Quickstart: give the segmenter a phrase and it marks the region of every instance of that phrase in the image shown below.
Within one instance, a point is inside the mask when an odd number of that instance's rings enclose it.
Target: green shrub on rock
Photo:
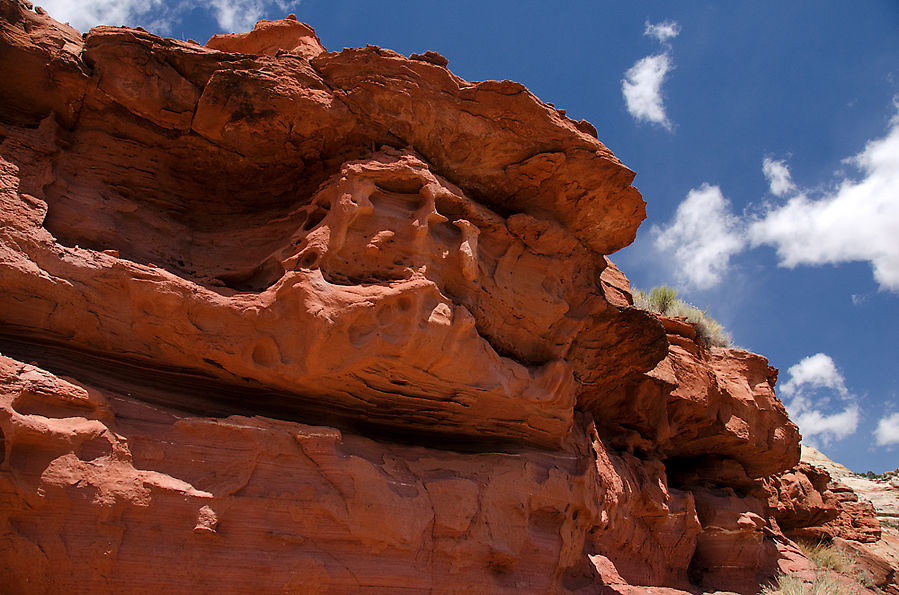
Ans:
[[[695,326],[699,340],[706,345],[728,347],[731,343],[731,338],[722,325],[709,315],[707,310],[703,310],[678,298],[676,289],[663,285],[652,288],[649,292],[637,289],[633,293],[633,300],[636,307],[670,317],[682,317]]]

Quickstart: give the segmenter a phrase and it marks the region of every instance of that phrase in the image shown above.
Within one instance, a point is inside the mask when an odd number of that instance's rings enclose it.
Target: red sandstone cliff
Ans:
[[[754,592],[777,572],[809,569],[781,528],[787,518],[796,530],[832,520],[833,502],[790,495],[785,472],[799,462],[798,432],[774,394],[776,372],[761,355],[699,345],[690,326],[633,308],[626,278],[604,257],[631,242],[645,212],[632,175],[599,140],[591,124],[572,121],[516,83],[462,81],[434,52],[407,57],[374,46],[329,54],[309,27],[291,19],[261,23],[249,34],[214,37],[205,48],[131,29],[99,27],[84,35],[35,12],[23,0],[0,0],[0,434],[0,567],[11,592],[371,591],[640,593],[645,587]]]

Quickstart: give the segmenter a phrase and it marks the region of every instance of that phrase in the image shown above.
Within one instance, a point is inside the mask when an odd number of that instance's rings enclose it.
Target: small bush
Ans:
[[[819,574],[812,583],[807,583],[797,578],[782,574],[777,577],[775,585],[764,587],[761,591],[761,595],[772,595],[776,594],[789,595],[841,595],[843,592],[841,584],[833,577],[827,574]]]
[[[702,310],[678,298],[676,290],[664,285],[652,288],[648,293],[642,290],[634,290],[633,295],[634,305],[639,308],[670,317],[684,317],[689,322],[695,325],[698,337],[705,345],[721,346],[725,347],[731,345],[731,338],[722,325],[710,316],[706,310]]]
[[[650,302],[653,306],[653,310],[662,313],[667,313],[674,305],[677,301],[677,290],[664,285],[655,287],[650,290],[649,297]]]

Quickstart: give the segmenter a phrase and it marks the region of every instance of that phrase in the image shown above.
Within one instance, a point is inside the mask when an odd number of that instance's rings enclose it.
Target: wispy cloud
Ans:
[[[282,18],[290,8],[298,5],[300,1],[278,0],[247,0],[240,2],[229,0],[197,0],[193,2],[157,0],[43,0],[41,4],[55,20],[68,22],[77,29],[85,31],[96,25],[131,26],[141,26],[156,33],[169,34],[191,12],[198,9],[207,12],[224,32],[249,31],[260,18]]]
[[[224,31],[233,32],[238,31],[242,32],[251,30],[257,21],[263,18],[266,9],[265,3],[259,0],[244,1],[239,3],[232,0],[206,0],[209,8],[215,17],[218,24]]]
[[[656,24],[652,24],[647,21],[645,25],[644,35],[656,38],[661,43],[667,43],[672,39],[678,36],[680,32],[680,27],[678,23],[674,21],[667,20]]]
[[[763,161],[763,172],[768,182],[771,193],[779,197],[783,196],[795,189],[795,185],[792,181],[788,167],[784,161],[775,160],[767,157]]]
[[[166,31],[172,26],[173,13],[184,9],[178,5],[174,11],[164,0],[42,0],[41,6],[47,10],[50,16],[61,22],[67,22],[78,30],[85,31],[96,25],[111,25],[115,26],[128,25],[133,26],[140,25],[146,28],[151,25]]]
[[[875,432],[876,443],[881,446],[885,446],[899,444],[899,412],[893,414],[884,416],[879,422]]]
[[[635,119],[659,125],[670,131],[674,128],[667,116],[662,95],[662,86],[668,73],[674,68],[671,57],[669,41],[678,35],[680,31],[679,25],[671,20],[656,24],[646,23],[644,34],[660,41],[667,48],[664,52],[642,58],[626,71],[622,84],[622,91],[628,111]]]
[[[697,289],[707,289],[717,284],[728,268],[731,256],[741,251],[745,243],[738,218],[730,214],[730,205],[718,186],[703,185],[689,192],[685,200],[679,205],[672,221],[667,226],[652,226],[651,231],[656,249],[672,261],[675,274],[679,281]]]
[[[820,443],[826,445],[833,441],[848,437],[858,429],[860,414],[855,396],[846,388],[845,380],[838,370],[831,357],[823,352],[804,358],[788,370],[789,378],[779,389],[791,418],[799,427],[805,443],[812,445]]]
[[[864,150],[845,162],[858,168],[862,175],[860,179],[844,178],[839,180],[834,190],[812,199],[806,191],[782,187],[785,195],[789,190],[795,190],[785,204],[772,208],[749,227],[749,238],[753,246],[768,245],[776,248],[780,266],[791,268],[800,265],[836,264],[857,261],[867,261],[872,265],[875,279],[882,288],[899,292],[899,180],[899,116],[893,118],[886,136],[868,142]]]

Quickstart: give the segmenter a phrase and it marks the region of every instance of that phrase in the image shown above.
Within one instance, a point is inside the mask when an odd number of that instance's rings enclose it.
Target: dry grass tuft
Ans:
[[[818,568],[833,570],[837,572],[848,573],[852,573],[852,561],[846,553],[832,545],[821,542],[815,544],[798,541],[797,544],[808,559]]]
[[[763,594],[781,593],[785,595],[827,595],[845,592],[846,585],[838,581],[834,573],[840,573],[852,577],[860,586],[871,589],[874,585],[870,576],[865,573],[853,568],[853,560],[850,555],[831,544],[821,542],[813,543],[797,541],[797,544],[804,554],[817,568],[814,582],[806,583],[799,579],[794,577],[783,575],[778,576],[776,584],[762,590]]]
[[[763,595],[772,595],[776,594],[785,595],[843,595],[843,586],[832,576],[828,574],[819,574],[812,583],[807,583],[797,578],[782,574],[777,577],[775,584],[763,588],[760,593]]]
[[[705,345],[728,347],[731,343],[731,337],[724,329],[722,325],[710,316],[708,312],[677,298],[677,290],[664,285],[650,289],[648,293],[642,290],[634,290],[633,295],[634,305],[639,308],[670,317],[683,317],[695,325],[698,337]]]

